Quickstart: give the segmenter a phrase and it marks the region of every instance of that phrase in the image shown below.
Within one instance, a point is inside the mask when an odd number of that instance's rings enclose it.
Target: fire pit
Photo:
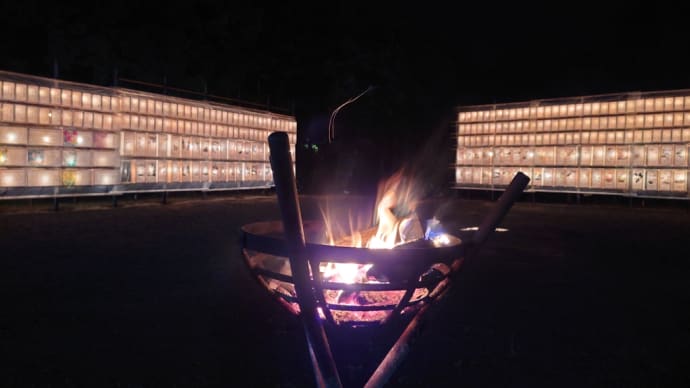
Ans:
[[[466,245],[458,237],[448,234],[444,235],[443,242],[423,240],[393,249],[375,249],[325,245],[310,242],[310,237],[323,233],[324,227],[321,222],[305,222],[304,228],[307,238],[305,253],[310,259],[311,269],[310,286],[315,292],[320,317],[331,324],[349,326],[379,325],[401,315],[411,315],[423,303],[434,297],[443,288],[452,268],[460,266]],[[243,226],[245,258],[251,270],[266,287],[283,302],[290,311],[296,314],[300,312],[281,222],[260,222]],[[329,275],[330,272],[337,272],[338,276]]]
[[[287,309],[301,318],[305,332],[318,387],[342,387],[341,382],[324,328],[324,322],[334,327],[382,326],[407,316],[404,330],[367,383],[366,387],[377,387],[385,384],[395,368],[409,350],[409,342],[420,325],[420,317],[425,315],[432,303],[442,296],[454,279],[464,259],[474,255],[503,218],[529,182],[529,178],[519,172],[469,241],[462,241],[458,236],[429,229],[423,234],[416,213],[400,219],[389,210],[396,197],[386,192],[379,198],[377,208],[378,229],[358,231],[336,241],[330,234],[330,245],[321,243],[325,234],[329,234],[329,225],[315,221],[303,222],[297,194],[287,135],[278,131],[268,137],[271,154],[271,165],[282,217],[282,221],[259,222],[243,226],[243,250],[247,265],[260,281]],[[366,235],[367,246],[361,246],[362,235]]]

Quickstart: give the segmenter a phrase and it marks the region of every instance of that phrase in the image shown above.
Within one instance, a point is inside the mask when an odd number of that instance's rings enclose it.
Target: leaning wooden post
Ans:
[[[417,313],[391,348],[365,385],[365,388],[381,388],[387,384],[397,368],[407,356],[415,339],[418,337],[419,333],[428,320],[428,315],[433,315],[433,311],[427,311],[438,304],[425,304]],[[469,244],[470,248],[468,255],[475,257],[481,246],[494,231],[523,192],[530,180],[525,174],[518,172],[507,189],[501,196],[483,221]],[[449,283],[457,281],[459,267],[453,266],[449,279]],[[445,295],[449,288],[447,288],[435,299],[439,299]]]
[[[342,387],[342,385],[318,311],[310,274],[308,260],[305,254],[305,238],[292,161],[290,153],[288,135],[284,132],[273,132],[268,138],[270,153],[270,161],[273,172],[273,177],[283,222],[283,227],[288,250],[291,269],[300,309],[300,314],[309,348],[317,384],[320,387]],[[311,270],[318,271],[318,267]]]

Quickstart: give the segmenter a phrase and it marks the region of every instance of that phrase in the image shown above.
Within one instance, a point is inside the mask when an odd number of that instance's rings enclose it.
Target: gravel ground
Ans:
[[[104,202],[65,203],[59,212],[49,211],[50,205],[0,204],[0,289],[4,300],[0,323],[0,347],[4,355],[0,370],[0,387],[189,387],[220,386],[293,387],[313,386],[311,368],[300,325],[260,289],[243,264],[239,246],[239,228],[246,223],[280,218],[273,196],[240,195],[231,197],[173,198],[168,206],[152,200],[122,201],[117,209]],[[580,387],[690,387],[690,288],[688,284],[690,265],[685,252],[690,231],[690,215],[685,207],[647,208],[589,204],[573,205],[520,202],[513,209],[502,224],[510,231],[491,236],[479,259],[463,267],[462,280],[440,306],[440,313],[422,332],[410,354],[391,381],[391,386]],[[358,386],[376,364],[383,345],[374,346],[375,340],[335,333],[333,345],[345,383]],[[477,224],[492,204],[484,200],[436,199],[423,205],[424,217],[436,213],[451,230]],[[322,197],[303,197],[304,218],[316,218]],[[331,201],[340,205],[366,206],[362,198],[338,197]]]

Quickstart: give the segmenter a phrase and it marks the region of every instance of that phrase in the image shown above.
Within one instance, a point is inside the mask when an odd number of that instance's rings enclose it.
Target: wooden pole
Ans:
[[[280,209],[282,217],[285,238],[287,244],[291,269],[300,309],[300,317],[303,324],[318,387],[342,387],[342,385],[318,311],[310,274],[308,260],[305,254],[305,240],[301,212],[297,193],[292,160],[290,153],[288,135],[284,132],[273,132],[268,138],[270,153],[270,161]],[[318,267],[311,270],[318,271]]]
[[[517,201],[531,179],[522,172],[518,172],[514,177],[507,189],[498,200],[489,214],[484,219],[480,225],[477,232],[473,236],[473,244],[475,248],[481,246],[494,231],[511,208],[515,201]]]
[[[427,315],[432,314],[430,307],[437,305],[438,299],[444,297],[457,277],[462,261],[456,260],[457,265],[453,266],[449,279],[448,285],[439,296],[421,308],[386,355],[365,385],[365,388],[378,388],[386,385],[399,365],[405,358],[409,352],[414,339],[419,337],[420,330],[428,319]],[[469,255],[475,256],[479,248],[495,230],[515,202],[523,192],[530,180],[525,174],[518,172],[507,189],[498,200],[489,214],[485,217],[478,230],[473,237],[470,247]]]

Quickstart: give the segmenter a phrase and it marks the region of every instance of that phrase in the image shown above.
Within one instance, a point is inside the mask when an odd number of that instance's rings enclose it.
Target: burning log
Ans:
[[[399,222],[398,231],[399,236],[400,240],[403,244],[419,240],[424,238],[424,234],[421,223],[416,213],[413,214],[404,218]]]

